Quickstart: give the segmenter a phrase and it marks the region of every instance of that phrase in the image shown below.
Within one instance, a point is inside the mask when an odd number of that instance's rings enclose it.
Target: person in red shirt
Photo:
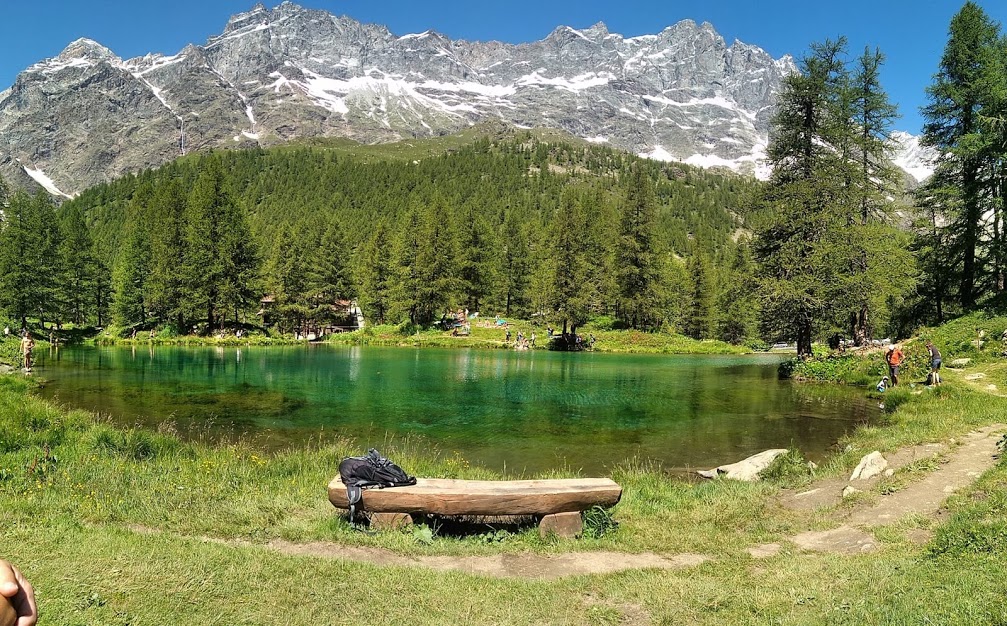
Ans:
[[[889,374],[891,382],[891,388],[897,386],[898,380],[899,369],[904,359],[904,355],[900,347],[896,344],[888,345],[888,349],[885,355],[885,359],[889,368]]]

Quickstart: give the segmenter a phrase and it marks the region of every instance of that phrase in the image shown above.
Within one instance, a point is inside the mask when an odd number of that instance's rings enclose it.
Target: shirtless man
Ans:
[[[21,342],[21,352],[22,352],[24,368],[27,372],[31,372],[32,368],[32,354],[35,344],[32,335],[30,331],[26,331]]]

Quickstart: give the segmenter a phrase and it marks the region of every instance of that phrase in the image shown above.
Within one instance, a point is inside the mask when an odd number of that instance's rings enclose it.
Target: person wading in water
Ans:
[[[21,342],[21,350],[23,358],[24,369],[30,373],[32,369],[32,354],[35,344],[32,335],[30,331],[26,331]]]

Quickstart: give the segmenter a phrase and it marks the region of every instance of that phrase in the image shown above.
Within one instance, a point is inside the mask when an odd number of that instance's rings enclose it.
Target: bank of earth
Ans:
[[[6,512],[0,548],[35,580],[46,623],[160,624],[174,622],[289,624],[343,623],[374,618],[436,624],[452,621],[495,624],[736,623],[993,623],[1007,618],[998,587],[1007,571],[1007,528],[999,513],[1007,504],[1007,466],[992,460],[1002,423],[1007,423],[1007,401],[966,380],[977,369],[946,373],[942,388],[910,390],[881,424],[862,428],[840,443],[840,451],[811,475],[797,455],[787,455],[761,483],[718,481],[688,485],[642,463],[627,463],[611,473],[624,489],[624,498],[611,512],[619,527],[612,529],[601,515],[588,524],[585,538],[575,541],[543,540],[534,529],[488,529],[453,537],[430,525],[372,536],[355,530],[329,505],[324,491],[339,459],[354,451],[349,441],[318,440],[306,449],[265,456],[241,444],[211,446],[181,442],[172,433],[116,429],[85,412],[65,410],[32,396],[33,382],[17,375],[0,376],[0,505]],[[413,442],[388,453],[418,476],[495,479],[492,473]],[[834,494],[863,456],[875,449],[893,461],[894,473],[859,485],[860,493],[807,506],[793,503],[821,489]],[[985,377],[999,381],[1007,372],[991,363]],[[897,504],[905,501],[930,503],[916,508]]]

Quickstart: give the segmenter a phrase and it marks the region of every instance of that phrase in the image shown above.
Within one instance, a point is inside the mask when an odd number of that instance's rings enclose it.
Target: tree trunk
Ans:
[[[800,319],[797,323],[797,353],[799,357],[808,357],[812,355],[811,338],[811,325],[810,321]]]
[[[965,220],[963,242],[963,252],[964,256],[963,271],[960,288],[960,297],[962,308],[969,311],[975,308],[976,251],[980,214],[978,199],[977,184],[978,175],[975,164],[970,160],[966,160],[963,176],[964,198],[966,216]]]

